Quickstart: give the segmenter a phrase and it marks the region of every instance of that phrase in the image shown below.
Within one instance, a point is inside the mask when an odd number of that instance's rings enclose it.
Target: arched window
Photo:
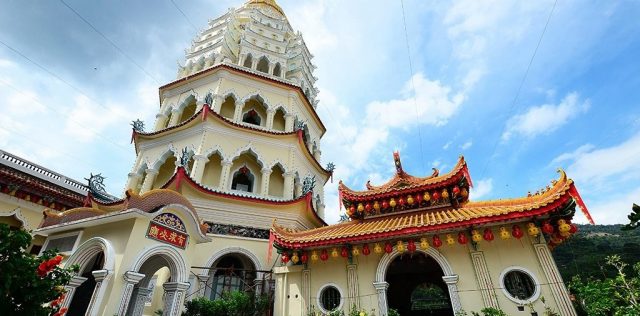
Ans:
[[[188,105],[182,110],[182,114],[179,120],[179,124],[181,122],[183,122],[190,118],[195,114],[196,108],[196,104],[195,99],[192,99],[189,105]]]
[[[156,189],[162,187],[173,175],[175,171],[177,158],[171,152],[170,154],[163,163],[158,170],[158,174],[151,189]]]
[[[226,97],[224,101],[221,105],[219,114],[224,117],[230,120],[233,120],[235,109],[235,100],[233,96],[230,95]]]
[[[249,192],[253,192],[254,179],[255,179],[254,175],[251,172],[248,167],[244,166],[234,173],[232,183],[231,189],[240,191]]]
[[[268,73],[269,71],[269,62],[267,58],[263,56],[264,57],[261,57],[257,65],[256,71],[257,70],[264,73]]]
[[[206,186],[214,188],[219,186],[222,168],[222,157],[217,152],[208,157],[208,161],[205,166],[201,183]]]
[[[276,64],[273,70],[273,75],[276,76],[280,77],[281,75],[281,67],[280,63],[276,63]]]
[[[284,197],[284,170],[280,164],[275,164],[271,170],[269,182],[269,188],[268,192],[270,196],[279,197]]]
[[[252,58],[251,54],[248,54],[245,59],[243,66],[249,68],[253,67],[252,66]]]
[[[98,252],[80,273],[82,277],[87,278],[79,287],[77,287],[73,293],[73,297],[70,303],[69,309],[66,315],[85,315],[95,289],[96,281],[92,273],[94,271],[102,269],[104,264],[104,252]]]
[[[249,124],[258,125],[258,127],[261,123],[261,118],[258,114],[256,110],[252,109],[251,109],[243,115],[242,121]]]
[[[213,266],[211,282],[209,297],[212,300],[221,298],[225,293],[229,293],[237,291],[242,292],[249,292],[253,290],[253,282],[256,277],[255,267],[248,261],[251,261],[241,254],[228,254],[219,259]]]
[[[285,115],[284,111],[280,107],[275,113],[274,115],[272,127],[274,130],[281,131],[285,131],[286,124]]]

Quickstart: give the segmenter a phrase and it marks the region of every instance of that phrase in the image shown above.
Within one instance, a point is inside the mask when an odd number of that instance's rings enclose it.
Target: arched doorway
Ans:
[[[105,256],[103,252],[98,252],[89,262],[86,266],[84,266],[80,272],[80,276],[87,279],[73,291],[73,297],[69,306],[68,312],[65,314],[72,316],[82,316],[86,314],[88,308],[95,290],[97,283],[95,278],[92,272],[103,269]]]
[[[454,315],[447,286],[442,278],[444,274],[438,263],[432,258],[420,252],[408,255],[397,256],[390,264],[387,271],[385,280],[389,285],[387,292],[388,307],[397,310],[402,316],[425,315],[442,316],[446,315],[449,316]]]
[[[209,283],[207,297],[213,300],[221,298],[226,293],[237,292],[255,292],[254,281],[257,277],[256,268],[250,259],[239,253],[231,253],[223,256],[218,259],[212,264],[209,276]]]

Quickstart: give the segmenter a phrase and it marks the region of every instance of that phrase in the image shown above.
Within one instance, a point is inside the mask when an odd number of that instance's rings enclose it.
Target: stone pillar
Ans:
[[[382,316],[387,316],[388,314],[387,298],[386,296],[387,290],[389,285],[388,282],[374,282],[373,285],[376,290],[378,297],[378,301],[379,315]]]
[[[292,114],[288,113],[284,115],[285,121],[285,131],[288,132],[292,132],[294,127],[294,117]]]
[[[544,243],[544,238],[542,238],[542,243],[534,244],[534,248],[541,267],[545,275],[550,288],[557,305],[558,313],[563,316],[576,316],[577,314],[570,300],[569,295],[553,258],[546,243]]]
[[[311,299],[310,278],[310,270],[306,269],[302,270],[302,286],[301,290],[302,300],[302,310],[305,316],[309,313],[310,307],[310,306],[313,305]]]
[[[268,66],[268,74],[273,75],[273,70],[275,66],[275,64],[271,62],[270,62]]]
[[[204,98],[200,98],[202,99],[197,99],[196,102],[196,108],[195,113],[199,112],[203,107],[203,106],[205,103]]]
[[[129,173],[128,175],[128,179],[126,187],[126,189],[130,189],[134,191],[135,192],[137,192],[137,188],[141,177],[141,175],[137,173]]]
[[[357,264],[348,264],[347,267],[347,273],[348,295],[348,301],[349,305],[347,306],[347,310],[350,310],[354,305],[358,311],[360,309],[359,288],[357,268]]]
[[[132,308],[130,309],[132,312],[132,316],[142,316],[146,302],[149,301],[150,295],[153,289],[139,287],[134,289],[131,300]]]
[[[294,193],[295,191],[294,197],[300,197],[302,194],[302,188],[303,186],[301,181],[294,184]]]
[[[220,112],[221,106],[224,101],[224,99],[222,95],[215,94],[217,95],[214,96],[214,100],[213,103],[215,103],[211,105],[211,107],[213,110],[215,112],[219,114]]]
[[[197,296],[200,297],[204,297],[206,292],[207,287],[207,283],[210,277],[209,275],[198,275],[197,280],[199,284],[198,285]]]
[[[238,60],[238,64],[239,66],[243,66],[244,62],[246,58],[246,54],[242,53],[244,54],[240,54]]]
[[[472,262],[482,297],[484,305],[484,307],[490,307],[498,309],[499,307],[493,284],[491,278],[486,262],[483,252],[479,251],[472,251],[471,256]]]
[[[182,112],[182,110],[177,109],[173,109],[171,115],[168,126],[169,127],[175,126],[178,122],[179,123],[178,121]]]
[[[99,315],[100,305],[105,294],[107,287],[105,285],[111,277],[112,273],[111,271],[104,269],[106,270],[101,270],[91,271],[96,283],[92,296],[85,315],[94,316]]]
[[[88,279],[85,277],[77,276],[73,276],[69,282],[64,288],[65,288],[66,292],[65,298],[61,304],[61,308],[68,308],[71,302],[74,295],[74,293],[77,287],[78,287]]]
[[[252,62],[251,69],[255,70],[257,68],[258,60],[257,58],[253,58]]]
[[[267,196],[269,193],[269,187],[270,177],[272,170],[267,168],[263,168],[262,171],[261,169],[262,175],[261,193],[259,193],[263,196]]]
[[[209,160],[206,156],[199,154],[197,154],[193,156],[194,162],[190,175],[193,179],[200,183],[202,183],[202,179],[204,171],[206,164]]]
[[[292,199],[293,197],[293,175],[295,175],[291,172],[287,172],[285,173],[284,174],[284,198],[287,199]]]
[[[234,122],[238,123],[242,121],[242,112],[244,105],[241,101],[236,101],[235,106],[235,110],[234,114],[233,121]]]
[[[154,128],[155,131],[157,131],[165,128],[167,124],[168,117],[166,114],[162,113],[158,113],[156,116],[156,120]]]
[[[219,189],[223,190],[227,190],[230,189],[231,180],[229,182],[231,167],[233,163],[233,162],[228,160],[224,160],[221,162],[222,166],[220,180]]]
[[[146,176],[143,183],[141,188],[139,194],[142,194],[150,190],[151,190],[154,181],[159,172],[158,170],[152,169],[147,169],[146,172]]]
[[[459,277],[458,275],[450,275],[446,276],[441,277],[447,285],[454,314],[455,314],[462,310],[462,308],[457,287],[457,284]]]
[[[122,315],[122,316],[126,315],[127,310],[132,296],[135,285],[139,283],[145,276],[145,274],[143,274],[131,271],[126,271],[123,276],[125,281],[124,289],[121,300],[117,315]]]
[[[179,316],[183,304],[184,294],[191,284],[182,282],[166,282],[162,285],[165,291],[164,296],[164,311],[163,315],[170,316]]]
[[[269,130],[273,129],[273,124],[275,113],[275,109],[271,108],[270,107],[267,111],[266,126],[267,129]]]

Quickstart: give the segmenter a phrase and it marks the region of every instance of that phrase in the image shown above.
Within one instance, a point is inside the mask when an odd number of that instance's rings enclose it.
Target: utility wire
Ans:
[[[510,107],[507,117],[511,117],[516,107],[516,104],[531,67],[538,50],[541,44],[557,4],[557,0],[555,0],[544,27],[536,46],[527,66],[525,73],[521,80],[517,90]],[[492,158],[490,158],[494,155],[501,138],[506,128],[506,123],[500,133],[497,137],[490,155],[486,156],[488,157],[485,163],[481,173],[481,178],[483,177],[488,165]]]
[[[424,173],[426,169],[425,166],[425,161],[423,147],[422,137],[421,132],[420,115],[418,110],[417,95],[418,91],[416,89],[414,81],[414,75],[411,55],[410,44],[408,39],[408,35],[407,26],[404,7],[403,0],[400,0],[402,11],[403,24],[404,28],[405,40],[407,51],[409,66],[411,77],[410,77],[412,88],[414,92],[413,97],[415,111],[419,137],[420,148],[422,167],[422,172]]]
[[[175,0],[170,0],[173,5],[181,14],[185,19],[192,27],[196,32],[197,33],[198,33],[198,29],[196,27],[187,16],[179,7],[174,1]]]
[[[127,54],[116,44],[106,36],[78,12],[63,0],[58,0],[70,10],[97,33],[115,48],[119,52],[139,69],[143,72],[157,84],[159,85],[161,83],[147,71],[139,64],[132,58]]]

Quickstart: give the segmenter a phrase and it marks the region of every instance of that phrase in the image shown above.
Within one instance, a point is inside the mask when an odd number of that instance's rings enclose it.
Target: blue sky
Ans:
[[[574,179],[597,223],[624,223],[633,202],[640,202],[640,31],[640,1],[607,2],[558,1],[527,76],[522,80],[555,2],[551,1],[403,1],[413,74],[410,69],[400,1],[279,1],[294,28],[301,31],[314,57],[321,99],[318,111],[329,130],[322,141],[323,163],[336,162],[336,181],[326,184],[327,220],[337,220],[337,178],[354,188],[362,188],[368,179],[379,184],[392,175],[392,150],[400,150],[405,170],[416,175],[429,175],[433,166],[447,173],[461,153],[467,159],[475,185],[471,198],[488,199],[522,196],[543,187],[558,176],[555,171],[560,166]],[[169,0],[153,2],[141,1],[64,1],[110,40],[106,40],[60,1],[28,1],[3,1],[0,16],[0,40],[43,68],[0,43],[0,147],[79,180],[96,171],[107,175],[107,188],[114,193],[122,192],[135,157],[130,141],[130,121],[139,118],[151,127],[158,107],[157,87],[175,79],[176,67],[197,31],[228,8],[241,5],[242,1],[174,0],[186,19]]]

